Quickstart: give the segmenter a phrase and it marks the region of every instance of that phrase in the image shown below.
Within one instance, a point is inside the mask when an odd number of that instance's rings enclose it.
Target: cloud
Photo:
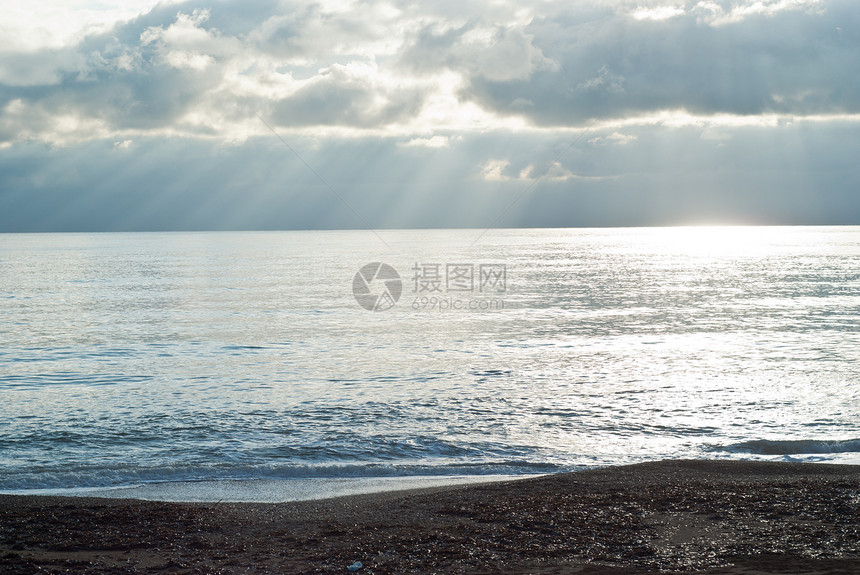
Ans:
[[[510,165],[510,161],[501,159],[489,159],[480,168],[480,174],[482,179],[489,182],[497,182],[510,180],[512,178],[505,173]]]
[[[640,7],[630,14],[637,20],[664,20],[685,14],[684,8],[680,6],[668,5],[649,8]]]
[[[611,144],[620,145],[626,145],[636,140],[638,138],[634,135],[621,133],[619,132],[613,132],[607,136],[597,137],[588,140],[589,143],[595,145],[607,145]]]
[[[534,43],[534,37],[526,33],[524,27],[506,27],[498,25],[481,25],[477,23],[471,23],[455,29],[439,29],[434,25],[426,25],[406,41],[406,45],[400,57],[400,63],[409,69],[421,73],[432,72],[441,68],[457,71],[472,77],[498,82],[529,79],[537,70],[557,70],[557,64],[551,59],[546,57]]]
[[[572,172],[559,161],[553,161],[540,170],[533,163],[517,170],[513,166],[511,161],[506,159],[490,159],[479,166],[480,178],[487,182],[507,182],[518,181],[527,183],[535,180],[564,181],[581,177]]]
[[[435,135],[429,138],[414,138],[403,144],[403,146],[408,147],[444,148],[450,147],[450,139],[446,136]]]
[[[271,116],[277,124],[283,126],[331,125],[343,125],[363,127],[379,127],[412,117],[420,110],[422,102],[420,91],[408,86],[400,86],[383,76],[376,65],[354,63],[347,65],[336,64],[329,68],[320,70],[317,75],[305,82],[294,93],[275,102]]]
[[[576,90],[582,92],[599,92],[620,93],[624,92],[624,77],[613,73],[606,66],[602,66],[594,76],[580,83],[576,86]]]
[[[626,0],[465,2],[450,0],[419,4],[388,0],[306,2],[282,0],[99,3],[53,1],[11,10],[0,29],[0,229],[105,229],[356,226],[361,224],[293,158],[260,117],[347,198],[372,212],[363,217],[383,226],[491,224],[493,203],[512,199],[536,179],[540,180],[502,223],[513,225],[672,223],[708,212],[758,221],[792,222],[795,217],[835,223],[858,212],[856,156],[860,115],[860,15],[853,0]],[[321,192],[308,198],[299,189]]]
[[[784,11],[801,11],[811,14],[820,14],[824,4],[824,0],[759,0],[752,2],[742,2],[731,6],[728,10],[718,3],[711,0],[699,1],[692,10],[698,14],[699,20],[713,26],[720,26],[737,23],[751,17],[760,16],[770,17]]]
[[[629,118],[666,110],[681,109],[698,114],[758,115],[771,113],[789,115],[856,113],[860,110],[860,60],[856,57],[859,40],[855,34],[849,39],[835,29],[846,21],[860,24],[860,16],[848,1],[835,0],[821,3],[737,3],[730,22],[703,14],[699,9],[674,13],[673,18],[637,20],[607,4],[597,11],[593,5],[575,3],[567,10],[533,19],[523,33],[536,39],[536,48],[558,65],[558,69],[536,70],[528,80],[492,81],[473,75],[463,95],[478,102],[481,107],[499,113],[523,113],[528,122],[542,126],[581,124],[591,118]],[[531,101],[533,107],[513,109],[514,101]],[[648,7],[648,15],[662,14],[657,7]]]
[[[65,76],[79,72],[86,64],[86,58],[82,55],[71,51],[52,49],[46,49],[31,53],[27,52],[8,56],[0,56],[0,85],[18,88],[34,86],[56,85],[62,82]]]
[[[397,144],[397,140],[368,137],[343,140],[297,137],[289,143],[338,193],[333,195],[278,139],[252,136],[241,145],[224,146],[215,140],[139,138],[127,149],[117,149],[112,140],[97,140],[61,148],[32,143],[0,150],[0,229],[7,231],[95,230],[360,228],[364,226],[342,199],[373,227],[479,227],[491,224],[513,200],[520,198],[497,224],[504,226],[673,225],[705,220],[750,223],[846,224],[860,221],[860,198],[855,190],[860,178],[860,144],[856,126],[799,122],[778,130],[749,125],[725,129],[732,137],[718,143],[700,138],[706,127],[690,126],[668,129],[656,125],[627,129],[636,139],[624,146],[573,146],[553,165],[554,159],[571,141],[553,134],[472,134],[453,146],[433,149],[431,153]],[[531,185],[547,166],[548,176]]]
[[[388,2],[306,4],[298,2],[209,3],[193,0],[174,4],[161,4],[126,21],[115,10],[96,27],[83,27],[62,41],[24,47],[17,40],[0,53],[0,100],[5,142],[29,137],[55,143],[103,137],[118,139],[143,135],[177,135],[238,141],[266,131],[256,117],[261,114],[286,130],[324,129],[329,134],[370,133],[417,137],[436,130],[539,129],[582,126],[594,118],[618,123],[674,110],[705,116],[794,116],[860,114],[860,38],[850,30],[860,29],[860,17],[849,0],[766,0],[726,3],[707,0],[682,5],[653,2],[548,2],[537,5],[501,2],[481,11],[473,3],[441,3],[417,7]],[[19,100],[35,122],[27,124],[8,104]],[[56,127],[74,117],[81,129],[72,137]]]
[[[526,180],[543,179],[553,181],[562,181],[577,178],[578,176],[565,167],[558,161],[553,161],[548,167],[541,172],[536,170],[534,165],[530,165],[519,172],[519,179]]]
[[[75,45],[88,36],[105,33],[120,24],[150,11],[157,5],[167,6],[175,2],[168,0],[101,0],[97,3],[87,0],[39,0],[25,3],[5,2],[3,6],[3,17],[0,21],[0,53],[23,53],[45,49],[57,49]]]

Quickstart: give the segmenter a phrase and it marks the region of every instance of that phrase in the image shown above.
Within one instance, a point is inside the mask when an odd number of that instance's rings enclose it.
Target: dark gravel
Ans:
[[[773,573],[860,574],[860,466],[812,464],[711,461],[666,461],[500,483],[357,496],[319,501],[276,504],[183,504],[104,499],[0,496],[0,573],[11,575],[41,573],[123,574],[132,573],[209,574],[260,573],[349,573],[346,566],[361,560],[360,574],[409,573],[726,573]]]

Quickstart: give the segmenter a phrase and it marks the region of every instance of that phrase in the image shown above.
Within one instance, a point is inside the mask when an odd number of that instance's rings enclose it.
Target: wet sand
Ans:
[[[860,466],[714,461],[666,461],[499,483],[360,495],[326,500],[271,504],[229,503],[164,503],[129,500],[0,495],[0,574],[59,573],[207,573],[349,573],[347,566],[361,560],[360,574],[407,573],[713,573],[760,574],[771,573],[860,574]]]

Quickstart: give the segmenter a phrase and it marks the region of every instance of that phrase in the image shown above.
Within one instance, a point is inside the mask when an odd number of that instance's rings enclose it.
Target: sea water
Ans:
[[[667,458],[741,458],[860,463],[860,227],[681,227],[620,229],[227,232],[0,235],[0,492],[107,494],[181,500],[277,500],[554,472]]]

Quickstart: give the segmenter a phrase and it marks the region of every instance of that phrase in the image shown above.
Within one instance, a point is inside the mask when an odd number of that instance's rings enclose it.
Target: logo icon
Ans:
[[[374,262],[363,266],[355,275],[353,281],[353,295],[360,306],[369,311],[385,311],[394,306],[400,298],[402,293],[402,282],[398,273],[392,266],[384,263]]]

